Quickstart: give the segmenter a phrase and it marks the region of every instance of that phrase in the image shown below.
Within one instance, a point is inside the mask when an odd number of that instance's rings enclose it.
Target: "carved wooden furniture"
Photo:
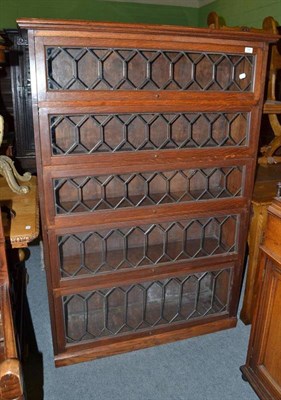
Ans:
[[[27,182],[31,179],[31,175],[28,171],[22,175],[20,175],[17,171],[15,167],[14,162],[10,157],[4,155],[0,155],[0,175],[2,175],[6,180],[10,188],[14,193],[24,195],[29,192],[28,191],[28,185],[22,185],[21,182]],[[2,142],[0,140],[0,147]]]
[[[7,241],[11,248],[26,248],[30,242],[37,238],[39,231],[39,211],[37,187],[37,178],[33,176],[27,184],[30,192],[23,196],[12,192],[4,178],[0,176],[0,206],[4,206],[9,209],[14,217],[10,218],[7,212],[3,216],[4,233]]]
[[[55,20],[20,19],[19,26],[29,30],[29,42],[39,189],[42,217],[45,257],[56,366],[60,366],[184,338],[235,326],[242,273],[251,193],[253,182],[266,66],[268,42],[274,39],[273,35],[166,26],[121,24]]]
[[[264,114],[268,115],[270,125],[274,134],[273,140],[267,145],[261,148],[262,156],[258,158],[258,163],[262,165],[281,163],[281,157],[278,153],[281,149],[281,98],[277,96],[278,73],[281,69],[281,52],[280,54],[281,42],[279,38],[279,43],[271,45],[269,64],[268,81],[268,85],[266,99],[263,109]],[[272,33],[278,34],[277,22],[273,21],[276,23],[272,25]]]
[[[17,329],[17,335],[23,355],[26,351],[27,339],[25,329],[28,324],[28,319],[26,315],[27,306],[26,301],[26,291],[27,273],[24,264],[26,253],[25,249],[27,248],[30,242],[37,238],[39,234],[39,209],[37,189],[37,177],[32,177],[28,184],[29,192],[23,196],[12,192],[4,178],[0,176],[0,207],[2,207],[2,218],[5,241],[6,239],[7,254],[9,266],[10,278],[15,315],[15,321]]]
[[[249,250],[247,276],[245,287],[245,291],[243,300],[243,304],[240,315],[241,320],[246,324],[252,323],[254,311],[257,301],[258,271],[259,265],[258,261],[259,253],[259,247],[263,238],[267,221],[267,208],[272,202],[276,194],[277,185],[281,177],[281,164],[269,165],[266,168],[259,166],[257,170],[255,183],[251,206],[251,216],[249,228],[248,239]]]
[[[2,224],[0,217],[0,398],[4,400],[16,400],[23,399],[23,382],[20,362],[18,356],[14,326],[10,295],[10,285],[5,250],[5,239]]]
[[[249,381],[261,400],[279,400],[281,397],[281,293],[281,198],[274,200],[268,211],[268,217],[265,235],[261,250],[259,274],[259,297],[251,332],[246,365],[242,367],[243,377]]]
[[[263,21],[262,28],[258,28],[245,26],[230,26],[226,25],[226,23],[223,17],[219,16],[216,12],[211,12],[208,14],[207,21],[208,27],[212,29],[227,30],[247,32],[254,32],[258,33],[265,32],[270,33],[277,34],[277,23],[274,19],[274,18],[270,16],[266,17]]]

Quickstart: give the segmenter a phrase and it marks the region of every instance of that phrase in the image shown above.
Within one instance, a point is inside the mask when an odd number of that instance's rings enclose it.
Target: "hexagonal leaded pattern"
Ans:
[[[88,154],[102,152],[130,151],[211,147],[240,146],[246,145],[248,141],[249,119],[249,113],[177,113],[169,114],[165,113],[127,114],[96,114],[74,115],[50,115],[50,127],[52,155]]]
[[[242,92],[253,90],[253,74],[255,59],[254,55],[240,54],[228,54],[220,53],[159,50],[75,47],[47,47],[46,52],[48,84],[48,90],[162,90],[227,91]]]
[[[66,343],[72,343],[87,340],[92,340],[104,337],[110,337],[121,334],[148,330],[153,327],[169,325],[184,322],[209,315],[224,313],[228,311],[229,295],[232,274],[230,269],[223,269],[215,271],[202,272],[189,275],[119,287],[102,289],[63,297],[63,304],[65,316],[65,327]]]
[[[197,258],[208,257],[215,255],[237,252],[237,234],[239,226],[239,218],[236,214],[227,216],[193,219],[149,225],[143,225],[126,228],[103,230],[73,234],[67,234],[58,237],[58,246],[61,277],[72,277],[82,275],[91,275],[164,263],[169,263]]]
[[[169,203],[179,203],[200,200],[223,198],[231,198],[241,196],[244,171],[244,167],[226,167],[222,168],[215,168],[158,172],[136,173],[117,175],[93,176],[53,179],[56,209],[57,214],[94,211],[110,209],[117,209],[129,207],[140,207],[152,205],[157,205]]]

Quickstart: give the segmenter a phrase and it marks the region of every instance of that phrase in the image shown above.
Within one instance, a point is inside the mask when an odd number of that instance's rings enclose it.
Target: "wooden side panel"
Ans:
[[[261,354],[261,365],[263,365],[265,370],[264,371],[265,375],[270,375],[271,379],[275,380],[275,387],[277,391],[279,388],[279,394],[281,397],[281,347],[280,343],[281,327],[280,311],[281,307],[281,270],[275,270],[273,277],[271,299],[271,304],[269,304],[269,312],[271,316],[271,320],[268,325],[268,330],[264,333],[267,337],[264,344],[264,347]]]
[[[281,338],[280,334],[281,330],[280,310],[281,302],[281,271],[278,265],[272,259],[267,259],[265,269],[265,278],[260,293],[260,301],[259,306],[254,324],[255,328],[253,334],[251,347],[249,349],[249,361],[248,367],[257,385],[258,391],[264,387],[267,392],[270,393],[272,399],[279,399],[281,395],[281,377],[280,373],[281,369]]]

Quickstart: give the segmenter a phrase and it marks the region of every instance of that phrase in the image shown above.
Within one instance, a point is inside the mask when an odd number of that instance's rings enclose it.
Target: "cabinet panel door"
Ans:
[[[256,374],[270,393],[277,398],[281,398],[281,321],[280,317],[281,303],[281,269],[276,263],[270,260],[266,260],[266,268],[264,284],[262,291],[261,309],[258,316],[259,322],[256,330],[257,334],[253,349],[253,354],[257,353],[253,359],[253,369],[256,369]]]
[[[49,114],[43,129],[48,125],[45,135],[48,139],[46,145],[52,156],[56,157],[65,156],[70,157],[76,155],[110,154],[118,152],[132,153],[138,151],[142,152],[152,150],[172,150],[231,147],[231,148],[244,147],[249,144],[249,130],[251,116],[249,112],[232,111],[226,112],[132,112],[128,113],[120,112],[91,112],[77,113],[71,112],[58,114],[56,109]],[[116,107],[110,107],[116,111]],[[185,105],[187,111],[189,106]]]
[[[232,279],[232,268],[225,268],[221,265],[221,269],[205,272],[196,272],[188,275],[174,276],[169,278],[128,284],[124,285],[89,290],[62,296],[60,308],[63,306],[65,339],[66,345],[77,344],[87,341],[97,341],[101,339],[111,338],[132,333],[136,334],[164,327],[181,325],[192,321],[207,320],[211,316],[226,315],[229,311],[230,290]]]
[[[104,274],[113,274],[119,271],[132,271],[146,267],[170,265],[176,262],[186,263],[191,260],[217,257],[235,256],[239,253],[238,233],[240,222],[240,216],[235,214],[229,215],[220,215],[212,217],[208,216],[204,217],[175,220],[167,222],[133,225],[121,228],[103,228],[95,227],[90,231],[70,232],[57,236],[52,235],[50,246],[61,279],[88,277]]]
[[[93,91],[130,90],[147,90],[151,91],[160,90],[226,91],[235,92],[252,92],[253,85],[255,57],[251,54],[237,53],[224,54],[219,51],[213,52],[174,50],[168,50],[145,48],[137,49],[129,47],[122,48],[118,47],[113,47],[111,42],[108,46],[64,46],[52,45],[46,47],[45,60],[47,67],[47,85],[49,91],[78,91],[89,90]]]
[[[223,167],[180,169],[161,171],[150,171],[141,173],[136,170],[125,174],[115,174],[117,173],[75,176],[54,179],[52,183],[55,200],[56,214],[87,213],[102,210],[117,210],[125,208],[142,208],[146,206],[152,206],[166,204],[185,203],[195,201],[242,197],[243,193],[243,181],[245,181],[245,168],[236,166]]]

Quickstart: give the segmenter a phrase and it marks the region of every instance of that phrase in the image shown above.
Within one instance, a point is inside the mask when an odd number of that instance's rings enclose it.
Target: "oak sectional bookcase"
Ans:
[[[268,46],[273,36],[248,32],[219,31],[181,27],[53,20],[21,19],[18,26],[29,30],[29,41],[36,150],[46,269],[56,366],[61,366],[211,332],[235,326],[243,265],[250,200],[253,185]]]

